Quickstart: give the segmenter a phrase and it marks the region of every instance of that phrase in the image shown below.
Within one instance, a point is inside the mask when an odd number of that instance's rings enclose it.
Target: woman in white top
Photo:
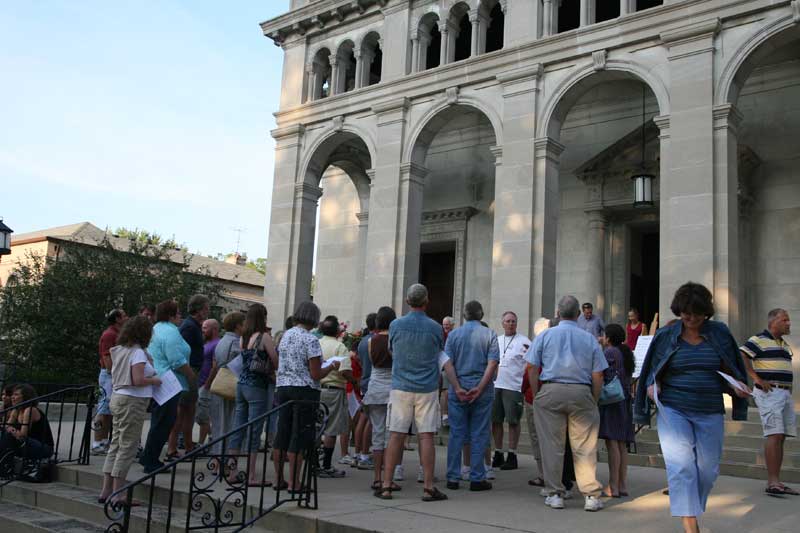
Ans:
[[[152,360],[142,346],[148,346],[152,335],[153,326],[146,317],[138,316],[128,320],[123,327],[118,338],[118,345],[111,349],[112,369],[112,385],[113,391],[110,406],[114,422],[112,438],[103,468],[104,480],[98,503],[104,503],[111,494],[124,486],[128,471],[136,455],[148,406],[153,395],[153,387],[162,384],[156,375]],[[116,499],[124,500],[124,494],[120,494]]]

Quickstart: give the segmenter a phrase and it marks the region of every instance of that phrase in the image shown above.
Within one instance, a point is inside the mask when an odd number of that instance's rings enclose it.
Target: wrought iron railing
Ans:
[[[126,533],[133,530],[149,532],[155,530],[169,531],[183,521],[185,531],[208,530],[240,531],[250,526],[281,505],[292,502],[301,507],[318,509],[317,486],[318,451],[321,435],[327,419],[327,410],[322,403],[311,401],[290,401],[231,431],[202,446],[197,446],[191,451],[112,493],[105,502],[105,515],[111,521],[106,533]],[[302,489],[290,491],[282,485],[286,456],[279,458],[279,475],[270,487],[249,485],[251,468],[256,468],[261,481],[265,480],[272,463],[268,447],[258,451],[256,463],[251,464],[247,450],[231,452],[229,445],[233,436],[240,433],[244,449],[252,430],[270,422],[273,417],[292,416],[292,428],[299,428],[299,416],[313,415],[314,436],[310,445],[300,452],[303,458],[302,471],[289,472],[289,479],[297,479]],[[136,515],[147,522],[132,526],[131,510],[136,492],[148,502],[141,502],[142,512]],[[188,499],[179,496],[177,490],[183,482],[188,484]],[[169,476],[166,486],[157,485],[156,480],[161,473]],[[155,503],[158,491],[166,501],[165,505]],[[254,491],[258,501],[251,504],[247,501]],[[188,481],[177,476],[181,471],[190,475]],[[158,517],[159,525],[153,525],[154,516]],[[186,506],[176,503],[179,499],[185,502]]]
[[[18,429],[23,425],[17,422],[9,423],[10,414],[15,410],[19,412],[27,407],[37,406],[45,416],[53,436],[53,453],[49,458],[37,459],[28,457],[24,450],[28,439],[23,439],[15,449],[5,451],[0,458],[0,487],[5,485],[16,479],[29,479],[34,472],[39,472],[52,465],[75,462],[82,465],[89,465],[93,409],[95,405],[95,385],[85,385],[65,388],[22,402],[4,410],[0,410],[0,435],[5,435],[7,426],[12,425]],[[83,427],[79,429],[79,418],[83,423]]]

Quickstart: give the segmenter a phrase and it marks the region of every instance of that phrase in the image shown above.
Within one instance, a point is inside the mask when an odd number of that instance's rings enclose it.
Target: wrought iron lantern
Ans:
[[[14,231],[2,222],[2,218],[0,218],[0,255],[6,255],[10,254],[11,250],[11,239],[10,235]]]
[[[640,172],[634,174],[631,179],[634,181],[634,197],[633,208],[651,207],[654,205],[653,196],[653,187],[654,175],[647,173],[645,165],[646,133],[646,114],[645,107],[646,89],[643,84],[642,95],[642,122],[641,145],[641,155]]]

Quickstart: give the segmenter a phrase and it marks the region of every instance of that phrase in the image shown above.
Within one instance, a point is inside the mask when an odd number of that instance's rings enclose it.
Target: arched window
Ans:
[[[308,94],[307,101],[311,101],[324,98],[330,95],[331,83],[331,64],[330,59],[331,53],[327,48],[323,48],[317,51],[307,69],[307,82]]]
[[[350,91],[356,88],[356,60],[354,52],[354,43],[350,40],[346,40],[340,45],[336,55],[336,59],[332,64],[332,94],[338,94]]]
[[[484,10],[489,14],[486,17],[485,46],[485,52],[487,53],[502,49],[504,44],[504,13],[501,5],[499,1],[495,0],[493,7],[491,1],[485,1],[483,5]]]
[[[437,14],[433,13],[428,13],[420,19],[416,34],[412,34],[412,72],[424,71],[439,66],[441,59],[441,53],[442,37],[439,28],[439,18]]]
[[[634,0],[636,5],[635,11],[642,11],[642,10],[663,5],[663,0]]]
[[[620,2],[612,1],[614,2],[609,2],[597,1],[595,5],[596,12],[595,13],[595,22],[601,22],[617,18],[620,16]]]
[[[448,62],[457,61],[469,58],[472,54],[472,26],[469,15],[470,10],[468,5],[464,2],[459,2],[451,8],[447,26],[448,36],[446,46],[448,47],[446,56]]]
[[[580,26],[580,0],[562,0],[558,9],[557,16],[557,34],[575,29]]]
[[[382,51],[380,47],[380,35],[376,32],[371,32],[366,35],[362,41],[360,55],[358,59],[360,65],[357,69],[357,88],[363,87],[379,83],[381,79],[382,67]]]

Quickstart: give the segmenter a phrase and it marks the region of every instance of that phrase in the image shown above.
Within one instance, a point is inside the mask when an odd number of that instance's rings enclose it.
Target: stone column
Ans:
[[[670,212],[668,201],[670,186],[668,179],[671,167],[670,120],[669,115],[660,115],[653,118],[654,123],[658,126],[659,130],[660,151],[659,156],[660,161],[659,168],[659,244],[659,257],[660,261],[659,280],[659,326],[666,324],[673,316],[669,308],[672,297],[666,284],[668,279],[665,275],[666,264],[664,258],[669,256],[670,244],[668,236],[671,227]]]
[[[316,78],[315,69],[313,63],[306,66],[307,84],[307,96],[306,101],[310,102],[314,100],[316,96],[315,92],[316,86]]]
[[[607,220],[605,213],[599,209],[586,212],[587,218],[587,236],[586,249],[588,270],[587,275],[587,294],[589,299],[593,304],[597,315],[603,317],[606,308],[605,287],[605,255]]]
[[[620,0],[620,17],[636,11],[635,5],[631,6],[631,0]]]
[[[563,145],[550,137],[537,139],[534,143],[535,162],[534,221],[534,238],[532,250],[534,283],[532,308],[538,312],[538,316],[553,317],[556,303],[556,273],[557,235],[559,211],[559,190],[560,156],[564,149]]]
[[[412,55],[411,72],[420,72],[420,41],[418,31],[415,31],[411,39],[412,43]]]
[[[373,166],[375,173],[372,182],[369,208],[370,212],[367,234],[367,250],[370,266],[365,272],[362,309],[376,309],[383,305],[394,305],[396,311],[401,312],[404,287],[399,286],[398,279],[406,279],[407,254],[409,241],[403,232],[407,231],[409,213],[408,182],[401,188],[401,162],[407,111],[409,104],[408,98],[400,98],[373,107],[377,122],[377,156]],[[418,242],[417,249],[410,252],[419,255]]]
[[[543,0],[543,15],[542,36],[546,37],[551,35],[558,30],[554,30],[554,10],[557,14],[558,6],[554,4],[554,0]]]
[[[316,210],[316,203],[321,191],[316,185],[304,183],[302,178],[297,177],[299,163],[302,156],[301,150],[304,127],[300,124],[273,130],[272,135],[276,141],[273,192],[270,213],[270,222],[268,255],[271,266],[265,277],[265,299],[270,315],[279,321],[291,313],[296,303],[308,299],[311,281],[311,261],[313,257],[313,250]]]
[[[742,116],[732,104],[724,104],[713,108],[714,128],[714,211],[713,215],[714,233],[714,284],[713,293],[718,318],[727,322],[734,335],[742,334],[742,299],[740,266],[739,209],[738,141],[737,136]]]
[[[481,25],[481,18],[475,10],[472,11],[474,12],[469,15],[469,20],[471,24],[471,57],[475,57],[480,53],[479,50],[480,37]],[[484,26],[484,32],[485,30],[485,24]]]
[[[440,66],[448,63],[449,32],[448,23],[443,23],[440,28]]]
[[[669,121],[670,151],[681,156],[672,158],[670,154],[667,172],[660,175],[661,196],[660,203],[662,221],[660,239],[660,304],[662,325],[673,316],[668,307],[675,290],[686,281],[700,282],[716,294],[715,281],[719,281],[719,274],[715,272],[715,257],[720,243],[715,242],[714,118],[713,113],[713,61],[715,36],[720,26],[719,20],[715,18],[692,23],[661,34],[661,39],[668,48],[670,91],[670,114]],[[727,301],[717,301],[719,311],[727,317]]]
[[[340,92],[344,92],[344,88],[340,84],[340,62],[338,56],[334,56],[330,61],[331,65],[331,73],[329,87],[329,95],[334,96]],[[344,71],[344,67],[341,70]]]
[[[363,53],[361,49],[354,50],[354,55],[356,62],[356,68],[354,89],[358,89],[365,86],[364,79],[364,72],[369,73],[369,64],[365,70],[364,59],[367,59],[367,54]]]
[[[594,1],[592,0],[580,0],[580,27],[584,27],[593,23],[591,19],[592,12],[590,4]]]
[[[363,303],[363,297],[364,279],[366,268],[366,254],[369,213],[367,211],[357,213],[356,216],[359,222],[358,227],[358,257],[355,272],[355,281],[353,285],[355,289],[353,296],[353,317],[354,321],[359,322],[364,319],[365,313],[362,307]],[[372,312],[378,309],[370,310]]]

